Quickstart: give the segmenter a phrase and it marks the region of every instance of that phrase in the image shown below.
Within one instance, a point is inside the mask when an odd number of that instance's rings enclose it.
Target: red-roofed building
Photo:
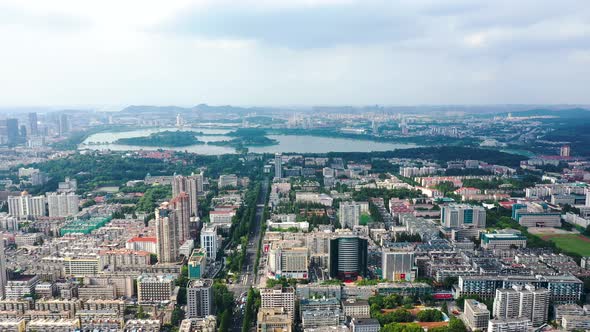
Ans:
[[[157,250],[157,237],[133,237],[126,242],[126,248],[132,250],[140,251],[144,251],[148,252],[152,254],[156,254]]]

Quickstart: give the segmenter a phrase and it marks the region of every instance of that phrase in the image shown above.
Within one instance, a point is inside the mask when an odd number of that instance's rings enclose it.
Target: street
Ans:
[[[255,221],[250,230],[249,236],[249,240],[245,259],[243,263],[242,273],[235,284],[229,285],[228,289],[234,293],[234,297],[237,302],[240,298],[240,295],[248,291],[250,287],[257,284],[257,276],[255,272],[256,256],[259,248],[262,224],[267,221],[261,219],[264,217],[264,206],[267,200],[267,196],[269,184],[269,180],[267,177],[262,183],[258,198],[255,219]],[[237,305],[234,311],[234,317],[232,321],[232,330],[235,332],[241,331],[243,322],[243,315]]]

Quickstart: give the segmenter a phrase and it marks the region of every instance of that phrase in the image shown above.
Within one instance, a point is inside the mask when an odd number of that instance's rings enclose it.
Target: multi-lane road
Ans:
[[[255,219],[255,221],[250,230],[249,235],[249,240],[245,259],[243,263],[242,273],[238,277],[238,279],[235,284],[229,286],[229,288],[234,294],[236,301],[240,300],[242,294],[248,291],[250,287],[257,284],[258,277],[255,273],[256,256],[259,248],[261,232],[261,228],[265,221],[263,220],[264,212],[264,208],[267,198],[269,182],[267,177],[262,183],[258,197]],[[233,332],[241,332],[243,321],[243,316],[238,306],[237,305],[234,312],[232,328]]]

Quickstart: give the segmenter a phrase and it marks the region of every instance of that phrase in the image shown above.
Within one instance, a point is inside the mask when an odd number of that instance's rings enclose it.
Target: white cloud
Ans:
[[[571,0],[561,7],[550,1],[535,1],[482,3],[460,0],[442,3],[434,0],[405,1],[301,0],[246,0],[156,1],[152,0],[100,1],[55,0],[51,1],[3,0],[0,4],[0,84],[2,105],[116,104],[194,104],[198,103],[263,105],[280,104],[345,104],[522,103],[590,103],[590,97],[582,87],[589,84],[588,54],[590,50],[590,12],[583,2]]]

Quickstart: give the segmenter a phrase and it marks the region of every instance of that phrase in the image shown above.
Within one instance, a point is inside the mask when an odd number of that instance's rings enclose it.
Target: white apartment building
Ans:
[[[44,196],[37,196],[33,197],[25,191],[19,196],[9,196],[8,199],[9,214],[14,217],[21,218],[44,216],[46,215],[46,208],[45,203],[46,201]]]
[[[48,193],[46,194],[48,205],[49,217],[65,217],[72,216],[78,213],[79,209],[79,196],[72,192],[68,193],[54,193]]]

